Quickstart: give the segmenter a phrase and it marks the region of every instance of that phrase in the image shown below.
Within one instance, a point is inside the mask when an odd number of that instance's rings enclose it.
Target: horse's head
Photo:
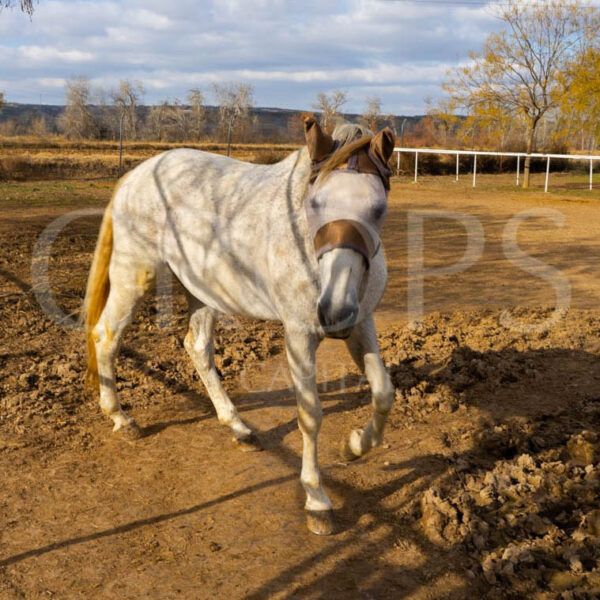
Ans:
[[[374,136],[362,136],[359,128],[350,128],[352,135],[348,136],[348,128],[335,131],[333,137],[324,132],[313,118],[305,120],[305,132],[308,149],[312,162],[312,177],[306,201],[307,216],[318,263],[321,292],[317,306],[319,322],[329,337],[343,338],[348,336],[357,320],[370,262],[380,250],[380,232],[387,209],[387,196],[391,171],[387,165],[393,151],[394,137],[388,127]]]

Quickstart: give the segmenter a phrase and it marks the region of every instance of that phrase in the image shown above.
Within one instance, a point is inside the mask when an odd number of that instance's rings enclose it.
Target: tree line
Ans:
[[[287,124],[275,131],[262,127],[254,109],[254,90],[251,84],[242,82],[212,84],[209,97],[214,104],[207,104],[205,92],[199,88],[189,89],[184,99],[166,99],[154,105],[146,106],[143,101],[145,90],[143,82],[124,79],[112,90],[92,86],[90,78],[77,75],[65,83],[65,106],[54,123],[47,122],[43,115],[32,113],[23,115],[19,120],[7,119],[0,123],[0,136],[26,135],[45,136],[58,133],[73,140],[117,140],[122,132],[124,139],[129,141],[190,142],[210,141],[243,143],[258,142],[303,143],[303,120],[308,116],[317,116],[326,130],[331,132],[337,123],[346,119],[343,110],[350,98],[345,90],[318,93],[312,105],[313,111],[295,112],[289,117]],[[396,127],[397,116],[383,114],[381,99],[377,96],[368,96],[366,100],[363,114],[353,117],[373,131],[386,125]],[[0,113],[4,97],[0,92]]]
[[[57,125],[60,132],[70,139],[119,139],[121,131],[125,140],[147,140],[167,142],[201,141],[209,132],[204,92],[198,88],[189,89],[185,99],[166,99],[153,106],[144,106],[143,101],[145,90],[142,82],[125,79],[120,81],[116,88],[108,91],[100,87],[92,88],[89,78],[80,76],[66,82],[65,97],[65,109],[59,117]],[[230,137],[234,130],[239,141],[248,141],[252,136],[254,125],[250,111],[254,104],[252,85],[244,83],[213,84],[212,91],[218,110],[216,126],[209,130],[214,138]]]

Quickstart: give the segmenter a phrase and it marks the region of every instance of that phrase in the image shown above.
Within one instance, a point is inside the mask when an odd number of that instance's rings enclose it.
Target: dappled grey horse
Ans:
[[[241,419],[222,385],[213,360],[213,332],[218,312],[283,322],[287,356],[297,396],[299,426],[303,436],[302,483],[305,489],[308,528],[318,534],[331,534],[334,526],[330,501],[323,488],[317,460],[317,437],[323,416],[316,385],[315,352],[324,337],[344,338],[352,356],[372,387],[373,418],[364,428],[353,430],[341,449],[345,460],[356,459],[381,442],[385,421],[393,400],[393,387],[379,355],[373,314],[386,286],[387,274],[379,233],[386,212],[390,173],[388,162],[395,142],[389,128],[374,136],[359,126],[348,124],[338,127],[331,137],[312,118],[305,121],[306,146],[275,165],[255,165],[191,149],[171,150],[144,162],[122,179],[104,215],[89,278],[84,307],[88,352],[88,382],[99,387],[101,409],[114,421],[114,431],[136,436],[140,429],[121,408],[116,394],[114,362],[122,335],[143,295],[154,285],[157,271],[168,267],[187,291],[190,317],[184,344],[212,400],[220,422],[228,425],[243,451],[260,449],[258,440]]]

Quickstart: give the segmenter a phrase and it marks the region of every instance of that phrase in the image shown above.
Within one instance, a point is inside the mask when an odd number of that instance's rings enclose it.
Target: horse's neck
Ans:
[[[294,212],[300,211],[303,207],[304,200],[308,189],[310,174],[310,159],[306,147],[293,153],[274,167],[281,167],[282,171],[278,176],[285,187],[285,192],[279,196],[280,200],[284,203],[287,210],[291,209]]]

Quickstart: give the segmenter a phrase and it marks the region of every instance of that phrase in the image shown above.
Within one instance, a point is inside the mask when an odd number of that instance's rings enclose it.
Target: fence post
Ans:
[[[477,165],[477,154],[474,154],[474,158],[473,177],[473,187],[476,187],[476,183]]]
[[[415,152],[415,168],[414,179],[414,183],[417,183],[418,175],[418,152]]]
[[[547,159],[546,173],[545,182],[545,187],[544,192],[547,193],[548,189],[549,174],[550,168],[550,156],[548,156]]]
[[[397,154],[397,174],[399,177],[400,173],[400,151],[398,151]]]
[[[519,186],[520,170],[520,155],[518,155],[517,158],[517,167],[516,180],[516,184],[517,188]]]
[[[593,161],[594,160],[590,159],[589,178],[589,186],[590,192],[593,188]]]
[[[457,153],[456,158],[456,182],[460,181],[459,180],[459,156]]]

